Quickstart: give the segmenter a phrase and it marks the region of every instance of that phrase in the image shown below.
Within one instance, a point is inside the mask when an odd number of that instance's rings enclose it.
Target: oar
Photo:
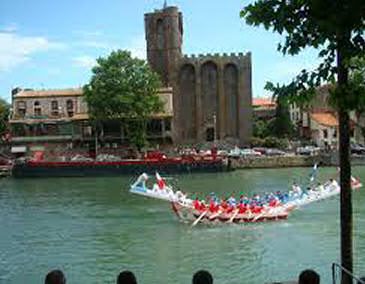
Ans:
[[[269,213],[271,210],[270,208],[268,211],[264,210],[262,210],[262,213],[255,217],[252,221],[253,222],[257,221],[258,219],[262,217],[265,213]]]
[[[214,214],[209,217],[209,220],[211,220],[215,218],[220,215],[223,211],[218,211],[218,212]]]
[[[234,219],[237,215],[239,213],[239,209],[238,208],[227,223],[232,223]]]
[[[207,214],[208,210],[207,210],[203,212],[194,222],[191,226],[192,227],[193,227],[198,224],[203,217]]]

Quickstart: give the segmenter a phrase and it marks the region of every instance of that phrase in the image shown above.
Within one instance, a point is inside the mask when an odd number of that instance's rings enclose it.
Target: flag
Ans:
[[[156,172],[156,177],[157,183],[159,188],[162,189],[165,187],[165,182],[163,178],[157,173],[159,172]]]
[[[310,182],[313,182],[315,180],[317,168],[317,164],[315,164],[312,169],[312,173],[310,178]]]

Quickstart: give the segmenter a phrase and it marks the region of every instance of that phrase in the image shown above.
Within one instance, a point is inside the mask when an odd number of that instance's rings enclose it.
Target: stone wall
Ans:
[[[322,161],[320,156],[275,156],[273,157],[250,157],[235,159],[231,159],[231,165],[233,169],[259,168],[270,168],[291,167],[312,167],[315,163],[319,163]]]

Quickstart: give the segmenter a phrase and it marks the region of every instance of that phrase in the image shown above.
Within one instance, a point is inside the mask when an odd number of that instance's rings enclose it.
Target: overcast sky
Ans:
[[[29,88],[66,88],[82,86],[89,80],[91,68],[98,56],[105,56],[115,49],[128,49],[136,56],[145,58],[144,20],[143,14],[163,7],[163,0],[111,0],[107,1],[95,0],[64,0],[60,1],[40,0],[0,0],[0,96],[10,102],[10,92],[13,87],[18,86]],[[284,57],[276,51],[277,44],[282,38],[263,29],[247,26],[239,16],[240,9],[250,1],[239,0],[170,0],[168,4],[178,6],[184,17],[184,27],[183,50],[185,54],[246,52],[250,51],[252,55],[253,79],[253,93],[255,97],[269,94],[264,89],[265,81],[287,82],[302,69],[314,67],[317,61],[316,52],[310,51],[296,57]]]

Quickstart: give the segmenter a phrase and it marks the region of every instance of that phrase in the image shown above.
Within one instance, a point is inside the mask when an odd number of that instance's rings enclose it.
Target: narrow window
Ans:
[[[51,110],[52,116],[58,116],[59,112],[59,109],[58,102],[59,101],[55,100],[51,102]]]
[[[66,108],[68,116],[71,117],[74,115],[74,104],[73,100],[67,100],[66,104]]]
[[[328,138],[328,133],[327,129],[324,129],[323,132],[323,138],[326,139]]]
[[[26,114],[26,103],[23,101],[19,101],[17,104],[17,106],[19,117],[24,118]]]
[[[42,114],[41,105],[39,101],[35,101],[34,104],[34,115],[37,116],[41,116]]]

